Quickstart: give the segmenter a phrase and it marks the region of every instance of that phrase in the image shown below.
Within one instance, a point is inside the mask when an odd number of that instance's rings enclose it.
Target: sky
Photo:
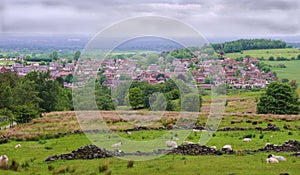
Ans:
[[[300,34],[300,0],[129,0],[125,1],[121,0],[0,0],[0,33],[5,34],[85,34],[92,35],[112,25],[124,20],[136,17],[149,16],[161,16],[173,18],[191,26],[204,36],[209,37],[231,37],[254,36],[292,36]]]

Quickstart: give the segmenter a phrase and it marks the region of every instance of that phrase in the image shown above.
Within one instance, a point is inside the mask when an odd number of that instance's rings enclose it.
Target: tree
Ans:
[[[51,53],[50,58],[50,59],[54,60],[58,60],[58,55],[57,51],[55,51]]]
[[[272,82],[268,87],[266,91],[261,97],[259,102],[257,105],[257,113],[260,114],[298,114],[299,112],[299,107],[298,96],[294,89],[288,84],[276,82]]]
[[[143,107],[143,93],[141,89],[136,87],[135,88],[131,88],[129,91],[128,97],[130,105],[131,105],[133,109],[138,109],[142,107]]]
[[[150,106],[152,111],[165,111],[167,106],[167,101],[165,96],[161,93],[155,93],[150,97],[149,101],[150,99]]]
[[[202,104],[201,96],[197,95],[199,94],[190,93],[185,95],[184,94],[182,101],[182,110],[185,111],[195,112],[199,112]]]
[[[80,51],[76,51],[76,53],[74,55],[74,60],[77,61],[78,61],[79,57],[80,59],[81,52]]]

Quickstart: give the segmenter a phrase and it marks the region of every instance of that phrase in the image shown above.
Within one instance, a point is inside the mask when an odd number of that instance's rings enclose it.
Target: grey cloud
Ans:
[[[134,0],[130,1],[112,0],[105,0],[101,1],[95,0],[90,0],[86,1],[78,0],[6,0],[0,2],[0,11],[1,9],[1,2],[4,3],[4,11],[1,15],[5,18],[2,22],[6,32],[26,32],[33,33],[37,32],[46,33],[95,33],[100,30],[119,21],[133,17],[149,15],[165,16],[175,18],[183,21],[200,30],[206,35],[245,35],[250,34],[254,31],[260,34],[290,34],[299,33],[299,16],[300,7],[298,0],[262,0],[258,1],[250,0],[174,0]],[[27,13],[20,13],[25,9]]]

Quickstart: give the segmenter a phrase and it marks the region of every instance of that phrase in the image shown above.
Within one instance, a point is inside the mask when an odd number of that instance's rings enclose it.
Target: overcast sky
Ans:
[[[43,34],[93,34],[105,28],[118,22],[129,18],[152,15],[157,16],[162,16],[174,18],[192,26],[205,36],[210,37],[214,37],[227,36],[231,37],[246,36],[281,35],[293,35],[300,34],[300,4],[299,0],[197,0],[134,0],[130,1],[116,0],[0,0],[0,33]]]

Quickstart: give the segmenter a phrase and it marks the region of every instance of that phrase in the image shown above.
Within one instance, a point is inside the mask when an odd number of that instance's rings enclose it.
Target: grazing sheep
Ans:
[[[275,158],[271,156],[273,155],[268,155],[268,158],[266,160],[267,163],[279,163],[279,161]]]
[[[166,141],[166,146],[173,149],[173,148],[177,148],[178,147],[176,142],[174,141]]]
[[[21,146],[22,145],[18,144],[14,147],[17,148],[21,148]]]
[[[266,143],[265,146],[271,145],[271,143]]]
[[[216,150],[218,148],[216,146],[212,146],[209,148],[214,149]]]
[[[201,131],[197,129],[193,129],[192,131],[197,133]]]
[[[6,155],[2,155],[1,157],[0,155],[0,168],[5,169],[9,168],[8,167],[8,157]]]
[[[251,142],[251,139],[249,138],[245,138],[244,137],[243,142]]]
[[[221,148],[224,149],[231,151],[232,150],[232,146],[230,145],[225,145]]]
[[[286,161],[286,158],[282,156],[276,156],[272,154],[271,156],[276,159],[280,161]]]
[[[128,135],[129,135],[133,134],[129,131],[126,131],[124,132]]]
[[[122,142],[117,142],[119,143],[112,144],[111,148],[112,147],[118,147],[122,145]]]

